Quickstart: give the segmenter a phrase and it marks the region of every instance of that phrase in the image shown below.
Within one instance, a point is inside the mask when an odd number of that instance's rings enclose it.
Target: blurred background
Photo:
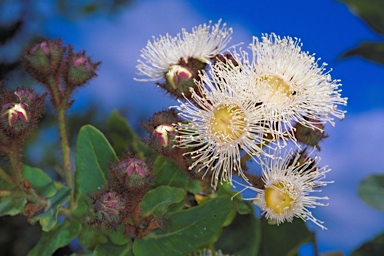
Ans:
[[[125,116],[140,135],[146,136],[138,123],[150,118],[154,112],[177,104],[152,82],[140,83],[133,80],[137,76],[135,67],[140,56],[140,51],[153,36],[169,34],[175,35],[185,28],[189,31],[194,27],[212,20],[215,24],[220,18],[234,31],[230,46],[244,42],[243,48],[253,41],[251,37],[273,32],[281,36],[299,37],[304,45],[302,50],[314,53],[332,68],[331,74],[334,79],[342,79],[342,97],[349,97],[345,120],[337,122],[335,127],[325,127],[329,138],[320,144],[321,165],[328,165],[332,170],[327,178],[336,182],[324,188],[323,193],[330,197],[329,206],[314,210],[314,216],[324,221],[328,230],[324,231],[309,223],[310,229],[316,232],[320,253],[339,251],[347,255],[363,243],[373,238],[384,230],[384,213],[368,206],[361,201],[357,192],[359,182],[372,173],[384,174],[384,154],[381,147],[384,141],[384,67],[377,54],[367,54],[366,48],[355,49],[363,42],[383,42],[384,38],[384,18],[377,20],[379,26],[375,28],[375,22],[369,24],[356,14],[357,9],[340,1],[325,0],[321,1],[277,0],[264,1],[226,0],[193,1],[189,0],[91,0],[71,1],[0,0],[0,79],[6,87],[29,86],[42,90],[40,86],[29,79],[20,67],[20,56],[23,48],[35,37],[42,36],[52,39],[61,38],[65,44],[71,44],[76,51],[86,50],[93,60],[102,62],[97,77],[75,94],[76,100],[68,113],[72,121],[69,131],[75,134],[82,123],[102,124],[112,110],[116,109]],[[57,147],[57,130],[46,117],[43,133],[36,134],[30,143],[39,143],[45,145],[45,149],[29,149],[26,155],[31,165],[43,164],[52,169],[55,156],[49,154],[49,148]],[[368,7],[371,1],[381,8],[381,12],[384,16],[384,0],[346,1],[362,3]],[[48,116],[53,114],[48,110]],[[2,235],[0,226],[0,241]]]

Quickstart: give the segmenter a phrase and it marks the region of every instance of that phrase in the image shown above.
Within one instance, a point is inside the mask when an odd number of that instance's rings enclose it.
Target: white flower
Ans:
[[[141,50],[142,54],[141,55],[144,61],[138,60],[139,64],[137,66],[140,75],[144,75],[150,77],[145,79],[135,79],[139,81],[154,81],[162,79],[167,72],[175,65],[181,64],[180,62],[188,63],[191,58],[196,59],[204,63],[210,63],[210,59],[219,54],[227,45],[231,38],[232,30],[231,28],[227,29],[225,23],[220,28],[221,19],[217,24],[212,27],[210,21],[208,25],[204,24],[192,29],[192,33],[188,33],[185,28],[182,30],[182,34],[178,34],[175,38],[167,34],[156,39],[155,37],[153,42],[148,41],[147,46]]]
[[[298,123],[315,130],[321,130],[321,124],[330,123],[334,125],[333,116],[343,120],[345,111],[337,109],[337,105],[346,105],[347,98],[341,98],[339,86],[341,85],[339,80],[332,80],[329,71],[325,71],[326,63],[319,66],[315,57],[301,50],[302,45],[298,39],[294,40],[290,37],[281,38],[274,34],[268,35],[264,34],[259,42],[258,37],[253,37],[253,42],[249,47],[252,51],[252,60],[250,61],[245,51],[233,52],[233,58],[238,65],[236,69],[228,68],[228,64],[218,62],[216,66],[228,78],[230,73],[236,72],[232,79],[236,79],[244,84],[247,79],[249,84],[244,88],[244,93],[264,110],[265,119],[270,121],[270,125],[273,129],[271,134],[285,134],[295,142],[293,126]]]
[[[217,251],[213,253],[214,252],[210,249],[205,248],[203,249],[199,249],[201,250],[194,251],[193,256],[214,256],[212,255],[219,256],[229,256],[231,255],[223,254],[221,250],[217,250]],[[191,254],[190,254],[191,256],[193,255]]]
[[[286,221],[291,222],[295,216],[305,221],[310,220],[324,230],[323,222],[315,218],[309,209],[319,206],[327,206],[328,204],[317,202],[320,200],[328,200],[327,196],[321,197],[312,195],[313,193],[322,192],[318,188],[325,186],[333,181],[322,181],[326,177],[326,173],[331,170],[326,167],[317,167],[321,157],[311,158],[299,153],[295,154],[290,151],[282,158],[275,153],[273,158],[267,158],[261,162],[262,174],[262,180],[264,184],[264,189],[260,189],[248,186],[245,189],[251,189],[259,193],[255,198],[247,198],[253,200],[256,205],[260,206],[267,219],[273,221],[278,225]]]
[[[211,171],[212,177],[211,184],[215,189],[218,182],[232,182],[232,170],[245,179],[246,178],[242,171],[240,150],[253,157],[263,153],[262,144],[266,144],[267,139],[263,138],[264,134],[262,115],[259,107],[255,106],[253,102],[243,97],[241,86],[237,84],[229,84],[221,77],[216,75],[215,70],[208,73],[203,72],[201,76],[201,82],[196,82],[198,91],[191,90],[191,100],[186,99],[186,103],[180,102],[180,106],[174,107],[179,111],[178,115],[189,122],[176,124],[176,129],[178,133],[175,140],[178,147],[190,149],[189,153],[195,162],[188,168],[193,169],[196,167],[199,171],[204,170],[206,174]]]

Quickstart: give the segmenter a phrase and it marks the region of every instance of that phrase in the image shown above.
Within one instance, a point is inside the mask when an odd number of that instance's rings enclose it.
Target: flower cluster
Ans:
[[[310,146],[320,149],[318,143],[325,138],[324,128],[327,123],[335,125],[334,118],[343,119],[345,112],[337,107],[347,104],[347,98],[341,98],[340,81],[332,79],[326,63],[321,63],[312,55],[302,50],[302,44],[299,39],[288,37],[281,38],[273,33],[255,37],[246,50],[234,47],[225,49],[233,30],[220,26],[221,20],[215,26],[203,25],[193,29],[191,34],[184,30],[178,37],[164,36],[149,43],[142,51],[142,59],[137,66],[140,75],[145,75],[150,78],[136,80],[143,81],[156,81],[164,79],[165,84],[157,84],[178,98],[179,105],[173,107],[181,120],[173,124],[174,128],[167,125],[155,128],[154,133],[163,144],[183,149],[183,156],[188,165],[188,172],[202,172],[211,178],[211,185],[215,190],[219,183],[226,182],[233,184],[232,178],[233,172],[249,184],[245,186],[258,192],[255,201],[263,210],[267,219],[274,220],[278,224],[296,217],[312,221],[323,228],[320,221],[314,218],[308,209],[323,204],[316,201],[328,198],[311,196],[316,189],[329,183],[322,181],[329,169],[317,167],[318,157],[311,158],[305,155],[305,149]],[[252,186],[252,175],[247,172],[246,162],[251,159],[262,167],[261,187]],[[295,156],[290,149],[288,154],[281,156],[283,148],[289,145],[296,147],[299,153]],[[172,132],[173,142],[169,142],[167,135]]]

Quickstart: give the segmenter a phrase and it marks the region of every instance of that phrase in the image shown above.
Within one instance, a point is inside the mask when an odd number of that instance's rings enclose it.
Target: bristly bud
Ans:
[[[157,85],[163,88],[169,93],[177,98],[181,98],[184,99],[184,97],[189,98],[191,97],[191,88],[197,88],[194,80],[200,80],[199,73],[200,71],[204,70],[207,64],[198,60],[193,58],[189,58],[187,62],[181,59],[177,65],[170,66],[169,70],[164,75],[166,82],[164,83],[157,83]]]
[[[108,191],[106,192],[100,192],[90,196],[93,200],[93,210],[97,218],[97,222],[113,228],[114,230],[121,222],[121,212],[125,207],[125,203],[121,196],[116,193],[117,192]]]
[[[182,122],[174,109],[168,109],[154,114],[151,119],[146,122],[140,123],[148,132],[151,136],[147,142],[148,146],[161,154],[172,159],[174,161],[184,170],[188,172],[188,167],[190,163],[185,161],[187,160],[183,155],[186,151],[185,149],[174,147],[174,139],[176,135],[176,132],[171,124]]]
[[[0,99],[1,112],[0,115],[0,127],[4,132],[10,136],[25,134],[33,129],[37,124],[41,116],[44,111],[44,101],[45,95],[40,96],[35,93],[30,89],[18,89],[12,92],[4,90],[1,92]]]
[[[162,146],[164,147],[168,147],[171,143],[173,137],[174,140],[175,130],[175,129],[172,125],[168,124],[163,124],[156,127],[152,135],[155,140]]]
[[[74,53],[72,48],[70,46],[67,58],[67,62],[65,68],[64,74],[64,78],[67,84],[71,87],[75,87],[83,85],[89,81],[89,80],[97,75],[96,72],[97,68],[100,64],[100,62],[95,63],[91,61],[89,57],[85,55],[85,52],[78,53]]]
[[[55,74],[58,69],[60,68],[65,50],[60,39],[54,41],[48,40],[44,40],[38,43],[31,45],[24,53],[23,58],[23,62],[26,69],[29,74],[39,82],[46,83],[51,75]]]
[[[297,123],[294,128],[295,128],[294,134],[296,139],[300,142],[307,145],[318,148],[320,151],[320,146],[317,144],[323,139],[328,137],[324,132],[324,126],[323,124],[319,122],[315,122],[314,120],[307,120],[310,121],[313,126],[317,128],[317,129],[310,128],[305,126],[300,123]]]
[[[181,122],[181,120],[174,109],[169,109],[167,110],[161,111],[156,113],[146,122],[141,123],[142,126],[146,129],[149,134],[153,134],[154,133],[156,128],[161,125],[164,124],[171,124]]]
[[[110,165],[111,179],[112,179],[110,183],[114,190],[119,191],[143,190],[145,188],[150,184],[152,178],[150,173],[151,169],[145,162],[128,154],[119,161],[118,163]]]
[[[179,80],[180,79],[189,79],[192,77],[192,73],[186,68],[179,65],[172,65],[169,70],[166,74],[166,79],[168,83],[169,84],[170,84],[172,88],[176,90],[178,88]]]

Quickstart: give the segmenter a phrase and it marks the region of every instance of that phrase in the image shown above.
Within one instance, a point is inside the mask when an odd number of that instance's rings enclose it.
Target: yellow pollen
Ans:
[[[265,75],[257,78],[257,82],[260,82],[265,83],[268,85],[268,89],[271,90],[270,98],[269,100],[271,101],[278,102],[285,98],[285,99],[289,99],[292,97],[293,93],[289,84],[287,83],[281,78],[275,75]]]
[[[264,195],[267,208],[276,214],[282,214],[284,213],[292,207],[292,204],[294,200],[286,190],[286,186],[283,183],[279,182],[279,183],[273,186],[266,189]]]
[[[215,110],[210,123],[210,129],[213,134],[222,142],[227,142],[232,141],[237,139],[244,133],[246,124],[246,118],[244,113],[239,106],[235,105],[226,104],[220,106]]]

